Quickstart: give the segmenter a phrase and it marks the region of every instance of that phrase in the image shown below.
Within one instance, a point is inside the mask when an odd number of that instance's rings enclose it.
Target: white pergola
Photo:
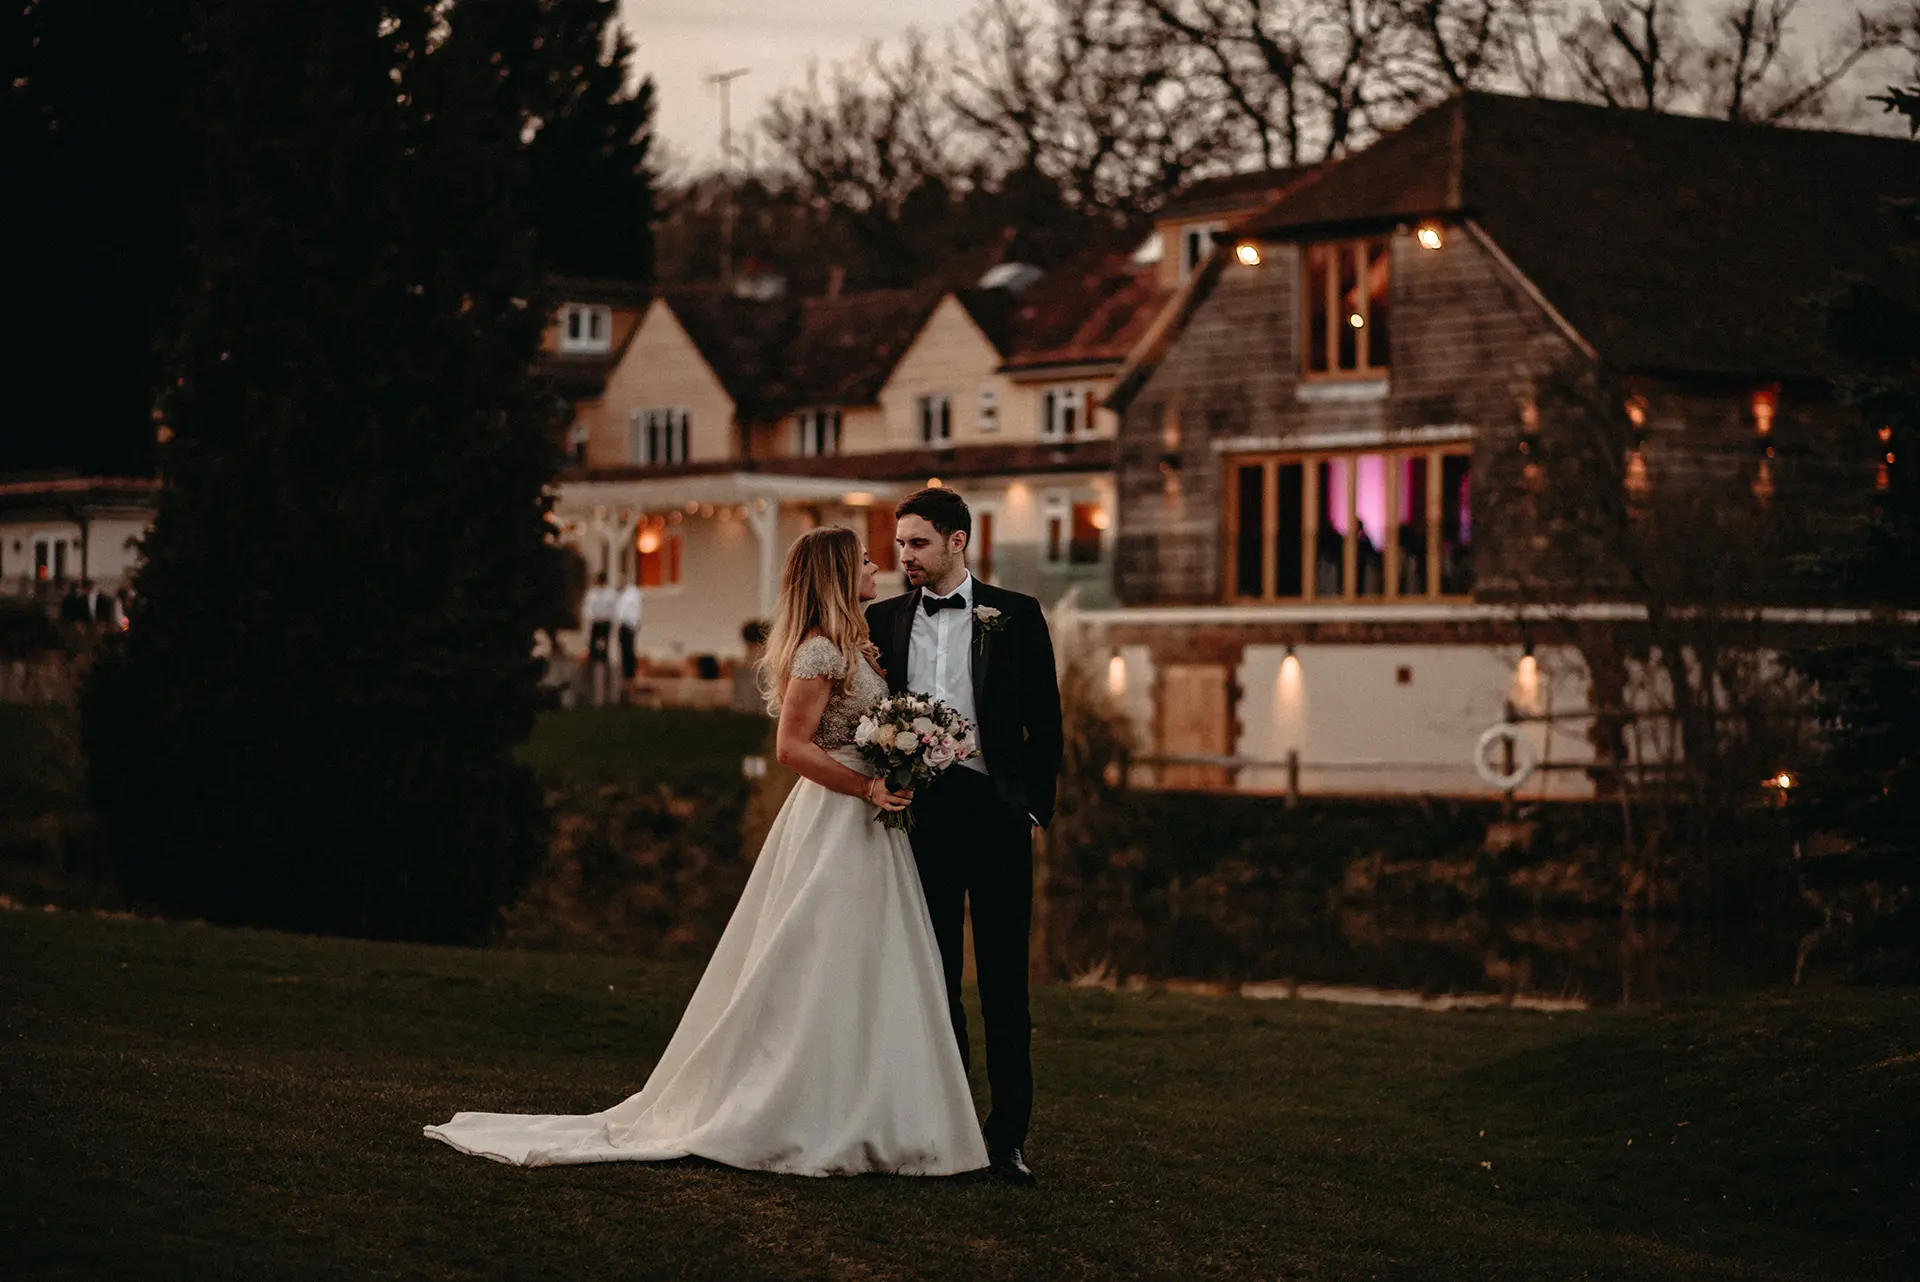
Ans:
[[[653,515],[699,509],[739,509],[758,543],[759,601],[761,617],[770,617],[775,607],[780,559],[779,519],[782,508],[831,504],[858,509],[896,499],[907,491],[901,483],[844,477],[820,477],[733,472],[683,476],[576,480],[560,484],[553,511],[558,518],[613,547],[635,538],[640,521]]]

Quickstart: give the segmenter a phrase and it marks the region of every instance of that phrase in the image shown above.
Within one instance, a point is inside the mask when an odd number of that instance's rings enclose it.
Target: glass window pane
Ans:
[[[1329,369],[1328,340],[1329,245],[1314,245],[1307,249],[1305,278],[1307,341],[1307,369],[1311,372],[1323,372]]]
[[[1320,461],[1317,465],[1317,518],[1316,527],[1314,590],[1316,596],[1339,596],[1345,593],[1344,551],[1347,531],[1350,525],[1349,466],[1346,460],[1335,458]]]
[[[1397,519],[1398,569],[1397,594],[1406,598],[1427,596],[1429,508],[1428,500],[1429,466],[1428,455],[1405,455],[1395,461],[1396,482],[1394,511]]]
[[[1304,465],[1298,462],[1282,463],[1278,468],[1277,525],[1274,532],[1275,574],[1275,594],[1280,597],[1300,597],[1303,590],[1304,491]]]
[[[1473,587],[1470,463],[1468,455],[1447,455],[1441,461],[1441,593],[1458,595],[1470,593]]]
[[[1357,368],[1359,331],[1354,322],[1361,319],[1361,300],[1359,294],[1358,246],[1350,243],[1337,246],[1339,311],[1336,323],[1338,338],[1338,370],[1353,370]]]
[[[1235,487],[1237,531],[1235,551],[1234,594],[1242,598],[1259,598],[1263,593],[1262,553],[1265,541],[1263,528],[1265,492],[1265,467],[1257,463],[1238,467]]]
[[[1382,240],[1368,244],[1367,365],[1372,368],[1385,369],[1389,365],[1390,273],[1389,245]]]
[[[1387,480],[1386,457],[1377,454],[1362,456],[1356,460],[1355,535],[1355,592],[1361,596],[1382,596],[1385,590],[1385,551]]]

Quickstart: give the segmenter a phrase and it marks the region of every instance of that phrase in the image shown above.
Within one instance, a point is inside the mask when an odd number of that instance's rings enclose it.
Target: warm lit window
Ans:
[[[690,418],[687,410],[679,408],[633,410],[630,415],[630,462],[642,466],[667,466],[689,462]]]
[[[822,408],[802,411],[794,417],[792,453],[797,456],[808,457],[837,455],[840,451],[842,415],[838,408]]]
[[[918,398],[917,404],[921,439],[924,444],[936,445],[950,440],[952,423],[950,398],[945,395],[926,395]]]
[[[1072,505],[1071,535],[1068,550],[1068,559],[1071,564],[1081,565],[1098,564],[1101,558],[1103,532],[1108,522],[1105,510],[1100,504],[1077,502]]]
[[[1390,304],[1390,245],[1383,239],[1308,245],[1302,257],[1303,372],[1308,378],[1347,378],[1383,376],[1389,366]]]
[[[611,309],[605,305],[568,304],[563,308],[558,346],[562,351],[584,353],[605,353],[611,348]]]
[[[1461,447],[1357,453],[1245,456],[1228,463],[1225,588],[1229,599],[1244,601],[1320,599],[1426,599],[1469,595],[1473,588],[1470,453]]]
[[[636,533],[635,546],[637,575],[636,582],[643,588],[679,585],[682,575],[682,539],[680,533],[656,520],[642,524]]]
[[[877,504],[868,508],[866,512],[867,540],[867,554],[877,569],[884,572],[893,570],[897,567],[896,554],[896,517],[892,508],[883,504]]]
[[[1040,426],[1042,438],[1047,440],[1070,441],[1090,431],[1090,398],[1085,387],[1048,389],[1042,393]]]

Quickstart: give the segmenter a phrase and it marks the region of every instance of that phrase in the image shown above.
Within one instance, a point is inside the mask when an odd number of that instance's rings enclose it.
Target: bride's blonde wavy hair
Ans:
[[[803,641],[815,633],[826,637],[843,656],[847,675],[838,685],[844,691],[857,661],[877,664],[878,650],[872,642],[858,595],[864,548],[855,532],[842,527],[824,527],[804,533],[790,548],[784,564],[778,604],[759,666],[759,683],[770,714],[779,715],[780,699],[791,672],[794,654]]]

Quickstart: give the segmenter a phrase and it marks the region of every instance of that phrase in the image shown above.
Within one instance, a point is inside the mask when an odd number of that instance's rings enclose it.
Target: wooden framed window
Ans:
[[[1236,456],[1227,460],[1223,584],[1229,602],[1427,600],[1469,597],[1473,590],[1470,446],[1457,445],[1414,449]]]
[[[877,504],[866,509],[867,547],[868,557],[879,571],[890,572],[897,568],[896,519],[893,508],[884,504]]]
[[[1071,522],[1067,561],[1075,565],[1095,565],[1101,561],[1103,532],[1108,522],[1104,507],[1096,502],[1074,502],[1071,509]]]
[[[653,408],[632,410],[629,417],[630,435],[629,461],[639,466],[670,466],[689,462],[690,415],[684,408]]]
[[[1303,377],[1310,379],[1370,379],[1383,377],[1389,368],[1391,316],[1391,248],[1387,238],[1310,244],[1303,248],[1301,277]]]
[[[800,457],[816,457],[838,455],[841,447],[842,411],[837,408],[818,408],[802,411],[795,416],[793,430],[792,453]]]
[[[650,521],[637,531],[635,540],[636,570],[635,582],[643,589],[678,585],[682,580],[682,536],[678,531]]]

